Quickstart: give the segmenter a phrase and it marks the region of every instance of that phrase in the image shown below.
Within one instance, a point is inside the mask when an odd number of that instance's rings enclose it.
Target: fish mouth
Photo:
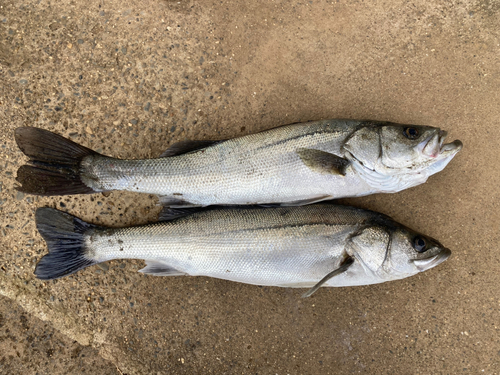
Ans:
[[[433,135],[422,143],[423,146],[422,151],[423,154],[431,158],[446,158],[450,156],[453,156],[461,150],[463,146],[462,142],[458,140],[447,144],[443,144],[447,136],[447,131],[439,130]]]
[[[419,271],[422,272],[434,267],[442,263],[447,260],[450,256],[452,251],[448,250],[450,249],[444,248],[440,253],[432,257],[426,259],[422,259],[414,260],[413,262]]]

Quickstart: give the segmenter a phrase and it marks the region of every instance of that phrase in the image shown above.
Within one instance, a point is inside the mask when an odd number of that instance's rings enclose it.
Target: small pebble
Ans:
[[[19,80],[19,83],[24,85],[25,84],[29,83],[28,82],[26,79],[23,79]]]
[[[24,197],[24,193],[19,191],[18,191],[16,195],[16,199],[19,200],[23,200]]]
[[[109,265],[106,263],[101,263],[97,264],[98,267],[105,271],[108,271],[109,269]]]

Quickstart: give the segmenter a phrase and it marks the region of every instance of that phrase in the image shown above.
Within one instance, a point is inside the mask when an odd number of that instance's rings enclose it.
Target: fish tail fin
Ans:
[[[27,165],[22,166],[18,169],[16,180],[22,185],[16,188],[24,193],[49,196],[53,195],[86,194],[97,192],[82,181],[80,164],[83,158],[90,155],[99,155],[95,151],[80,145],[59,135],[46,130],[33,127],[20,127],[15,130],[15,138],[19,147],[30,159]]]
[[[78,218],[58,210],[44,207],[37,209],[35,216],[36,224],[38,230],[46,242],[48,247],[49,253],[43,257],[38,263],[35,270],[36,277],[43,280],[49,280],[59,278],[73,273],[84,268],[98,263],[88,251],[85,241],[84,235],[90,230],[97,227]]]

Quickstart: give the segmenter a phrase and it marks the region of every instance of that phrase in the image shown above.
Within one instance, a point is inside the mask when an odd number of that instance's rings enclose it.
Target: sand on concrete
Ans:
[[[67,0],[55,1],[3,0],[0,4],[0,360],[0,374],[90,373],[111,374],[479,374],[500,373],[499,221],[500,57],[500,4],[492,0],[462,1],[263,1]],[[449,140],[461,139],[465,147],[444,171],[425,184],[394,195],[380,195],[341,201],[388,214],[398,221],[440,240],[454,252],[451,258],[437,268],[405,280],[373,286],[346,288],[323,288],[310,299],[300,299],[302,290],[252,286],[201,277],[156,278],[137,273],[143,261],[111,261],[57,281],[43,282],[33,277],[34,266],[47,250],[34,225],[34,210],[41,206],[57,207],[95,223],[113,226],[133,225],[154,221],[159,210],[154,196],[118,192],[97,195],[39,198],[15,191],[15,170],[27,160],[14,144],[14,128],[29,125],[51,130],[105,154],[126,159],[158,156],[172,143],[188,139],[222,139],[264,130],[283,124],[330,118],[372,119],[437,126],[449,131]]]

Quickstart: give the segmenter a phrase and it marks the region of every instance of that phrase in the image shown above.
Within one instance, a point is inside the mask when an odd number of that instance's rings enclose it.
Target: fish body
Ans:
[[[16,139],[20,149],[30,157],[30,161],[19,169],[17,179],[22,185],[19,189],[27,193],[46,195],[89,193],[115,190],[123,190],[160,195],[163,204],[174,207],[220,205],[281,203],[287,205],[299,205],[330,199],[396,192],[425,182],[429,176],[442,170],[463,146],[460,141],[443,144],[447,132],[432,127],[365,121],[343,120],[326,120],[279,127],[263,132],[218,142],[198,141],[176,143],[159,158],[140,160],[121,160],[101,155],[45,130],[26,127],[16,129]]]
[[[334,271],[341,268],[341,272],[323,282],[325,286],[348,286],[373,284],[404,278],[433,267],[446,259],[451,253],[437,241],[405,227],[382,214],[350,207],[323,204],[298,207],[258,208],[217,208],[195,212],[191,210],[170,211],[168,219],[154,224],[125,228],[109,228],[94,226],[68,214],[49,208],[40,208],[36,214],[37,227],[47,243],[50,253],[43,257],[37,266],[35,273],[41,280],[61,277],[91,265],[115,259],[144,259],[148,265],[140,272],[163,276],[206,276],[249,284],[285,287],[312,287]]]

